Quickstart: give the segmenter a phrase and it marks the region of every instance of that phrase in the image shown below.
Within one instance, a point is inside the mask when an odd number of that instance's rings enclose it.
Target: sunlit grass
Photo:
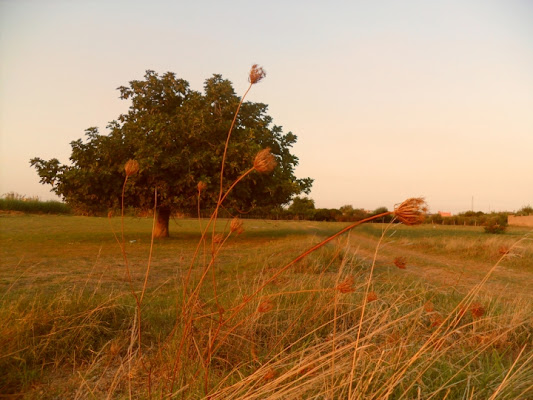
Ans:
[[[389,227],[379,250],[374,275],[369,282],[372,261],[362,244],[363,237],[378,239],[385,226],[375,224],[356,231],[308,256],[265,287],[261,295],[246,304],[233,324],[223,325],[209,368],[207,387],[212,398],[312,398],[318,396],[338,398],[419,398],[488,398],[496,392],[499,398],[514,399],[531,397],[533,373],[531,340],[533,333],[533,307],[531,299],[515,288],[533,283],[531,272],[524,271],[520,281],[505,282],[513,295],[437,284],[414,272],[412,253],[402,253],[402,248],[424,257],[442,257],[441,245],[428,246],[427,237],[440,243],[457,240],[452,233],[462,234],[469,247],[492,248],[502,244],[483,232],[461,227],[436,233],[431,226],[408,228],[400,226]],[[213,336],[221,310],[225,317],[284,264],[346,224],[330,223],[244,220],[244,234],[230,238],[216,259],[217,297],[207,282],[194,305],[194,328],[180,357],[181,367],[176,375],[174,369],[183,329],[175,320],[180,318],[184,278],[200,236],[197,220],[173,220],[171,227],[172,237],[155,243],[153,264],[142,309],[142,353],[130,348],[136,306],[129,290],[120,249],[111,232],[120,226],[118,219],[50,216],[7,216],[1,218],[2,267],[0,273],[0,370],[9,372],[0,378],[2,393],[25,393],[28,398],[91,397],[127,398],[130,390],[139,398],[166,396],[174,379],[173,392],[188,398],[205,397],[205,351],[209,338]],[[151,220],[126,217],[126,248],[136,289],[142,286],[149,248]],[[475,251],[455,253],[450,246],[447,253],[467,265],[483,261]],[[203,261],[211,256],[208,245],[191,272],[194,283],[201,277]],[[522,263],[531,265],[531,242],[524,240],[519,245]],[[407,255],[406,270],[397,269],[388,254]],[[499,260],[493,261],[480,273],[464,273],[476,282]],[[366,284],[376,298],[365,304]],[[501,265],[515,262],[516,257],[506,255]],[[475,302],[482,315],[469,311]],[[502,282],[502,275],[494,274],[491,281]],[[374,250],[377,243],[370,241],[363,244]],[[226,223],[222,219],[217,226],[222,230]],[[344,281],[349,290],[338,290]]]

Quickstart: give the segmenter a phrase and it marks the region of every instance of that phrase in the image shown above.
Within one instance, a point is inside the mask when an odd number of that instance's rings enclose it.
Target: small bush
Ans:
[[[524,206],[514,215],[519,216],[526,216],[533,215],[533,207],[532,207],[529,205],[525,206]]]
[[[497,218],[493,217],[488,220],[485,224],[485,225],[484,229],[486,233],[496,234],[500,234],[505,232],[507,227],[507,223],[501,221]]]

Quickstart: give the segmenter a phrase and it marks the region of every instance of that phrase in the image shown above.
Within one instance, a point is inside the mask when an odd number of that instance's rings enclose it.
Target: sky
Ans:
[[[432,212],[443,211],[484,211],[514,211],[533,202],[533,0],[371,1],[266,1],[61,0],[0,0],[0,195],[11,191],[45,200],[56,199],[48,186],[41,185],[36,171],[29,164],[30,157],[55,158],[68,164],[72,141],[83,137],[85,129],[96,125],[105,134],[107,124],[129,108],[128,101],[120,100],[116,88],[142,76],[148,68],[162,74],[170,70],[189,82],[193,89],[202,90],[204,80],[216,72],[233,82],[237,94],[246,91],[249,67],[256,62],[267,71],[267,77],[253,88],[247,99],[268,104],[275,124],[299,137],[292,151],[300,158],[296,176],[314,178],[311,196],[317,208],[338,208],[349,203],[357,208],[391,207],[409,197],[425,196]]]

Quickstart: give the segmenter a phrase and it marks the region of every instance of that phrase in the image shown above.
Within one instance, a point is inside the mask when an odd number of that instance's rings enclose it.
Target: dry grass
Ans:
[[[531,395],[533,312],[531,301],[519,296],[507,301],[476,289],[466,293],[438,290],[405,274],[412,269],[400,270],[388,261],[389,267],[370,276],[370,264],[361,263],[354,234],[348,241],[338,241],[313,253],[271,281],[276,272],[319,239],[304,235],[294,236],[305,224],[298,223],[288,237],[273,237],[286,222],[271,227],[270,234],[258,234],[266,225],[255,221],[243,221],[245,233],[226,242],[218,257],[217,298],[209,284],[203,288],[191,308],[192,327],[184,339],[180,313],[181,287],[196,239],[170,241],[156,247],[153,270],[143,304],[143,332],[141,352],[135,344],[136,307],[119,267],[120,253],[113,261],[108,258],[112,251],[112,237],[108,235],[109,249],[103,249],[99,261],[85,260],[85,280],[73,266],[70,275],[62,275],[62,290],[49,290],[61,283],[35,269],[26,271],[18,281],[3,272],[4,278],[13,282],[3,288],[2,313],[2,370],[12,371],[2,383],[5,391],[23,392],[27,398],[107,398],[128,398],[160,398],[172,393],[189,398],[202,398],[208,394],[215,399],[348,397],[357,398],[460,398],[467,396],[484,400],[497,392],[497,398],[526,398]],[[133,284],[142,291],[149,240],[139,252],[128,247]],[[204,270],[200,261],[191,274],[191,283],[198,283]],[[85,256],[75,257],[82,246],[65,255],[78,264]],[[189,248],[179,269],[179,248]],[[218,321],[227,319],[238,309],[239,313],[224,325]],[[145,238],[149,238],[149,221],[145,221]],[[255,298],[248,297],[269,282]],[[12,222],[28,217],[9,217]],[[211,353],[208,365],[205,360],[209,348]],[[194,231],[194,220],[187,229]],[[94,251],[99,241],[91,243]],[[47,276],[48,283],[38,281]]]
[[[12,397],[39,398],[110,398],[271,399],[332,398],[347,399],[424,398],[514,399],[533,397],[533,307],[529,298],[517,296],[506,300],[482,291],[501,265],[530,245],[529,238],[490,244],[507,247],[467,291],[437,289],[405,275],[417,261],[409,253],[409,269],[405,271],[407,255],[395,249],[395,268],[382,269],[378,258],[390,242],[394,225],[384,226],[367,259],[363,258],[350,231],[365,223],[391,214],[405,225],[421,224],[427,208],[422,198],[407,199],[393,210],[331,231],[328,224],[314,224],[320,231],[298,228],[278,238],[253,232],[255,221],[220,221],[218,211],[236,184],[252,173],[270,173],[276,161],[268,149],[260,151],[253,165],[224,191],[224,165],[226,152],[238,110],[227,136],[221,170],[218,203],[209,221],[199,221],[200,231],[174,242],[154,243],[153,227],[141,233],[128,229],[130,221],[122,213],[114,250],[109,236],[81,235],[79,224],[69,235],[63,230],[47,229],[48,244],[38,229],[27,237],[12,229],[3,235],[5,261],[2,272],[0,347],[0,390]],[[266,74],[255,64],[250,72],[248,90]],[[123,187],[138,167],[129,160]],[[198,205],[206,186],[198,183]],[[78,265],[87,250],[92,257]],[[28,266],[20,252],[32,259]],[[64,245],[74,243],[69,251]]]

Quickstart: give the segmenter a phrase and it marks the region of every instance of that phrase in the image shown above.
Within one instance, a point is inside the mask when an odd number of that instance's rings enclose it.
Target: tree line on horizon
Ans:
[[[221,211],[221,217],[232,217],[281,220],[301,220],[335,222],[354,222],[390,211],[384,205],[373,210],[366,210],[362,208],[356,208],[352,205],[344,205],[338,208],[316,208],[314,200],[308,197],[295,197],[289,206],[270,206],[259,207],[249,212],[243,213],[236,209],[228,208]],[[110,210],[103,210],[89,214],[80,211],[63,202],[50,200],[42,201],[36,196],[29,197],[11,191],[0,198],[0,210],[9,211],[18,211],[30,213],[67,214],[82,215],[106,216]],[[515,212],[506,211],[485,213],[481,211],[468,211],[444,217],[439,214],[429,214],[424,223],[439,225],[485,226],[490,222],[503,226],[507,225],[507,219],[508,215],[523,216],[533,215],[533,206],[527,205]],[[173,217],[193,218],[198,217],[198,211],[195,207],[174,213]],[[151,215],[151,211],[145,211],[130,207],[126,207],[125,214],[129,216],[143,217]],[[206,208],[200,211],[200,216],[208,218],[213,209]],[[375,222],[392,222],[392,216],[386,216]]]
[[[337,209],[333,208],[316,208],[313,200],[307,197],[296,197],[287,209],[279,210],[278,215],[288,217],[287,219],[301,219],[321,221],[330,221],[349,222],[361,220],[375,215],[389,211],[386,206],[379,207],[372,211],[366,210],[362,208],[355,208],[351,205],[344,205]],[[507,217],[510,215],[522,216],[533,215],[533,207],[527,205],[515,212],[506,211],[485,213],[481,211],[469,211],[463,212],[450,216],[442,216],[439,214],[429,214],[425,221],[427,223],[448,225],[484,226],[494,222],[503,226],[507,225]],[[390,222],[393,218],[389,216],[376,222]]]

